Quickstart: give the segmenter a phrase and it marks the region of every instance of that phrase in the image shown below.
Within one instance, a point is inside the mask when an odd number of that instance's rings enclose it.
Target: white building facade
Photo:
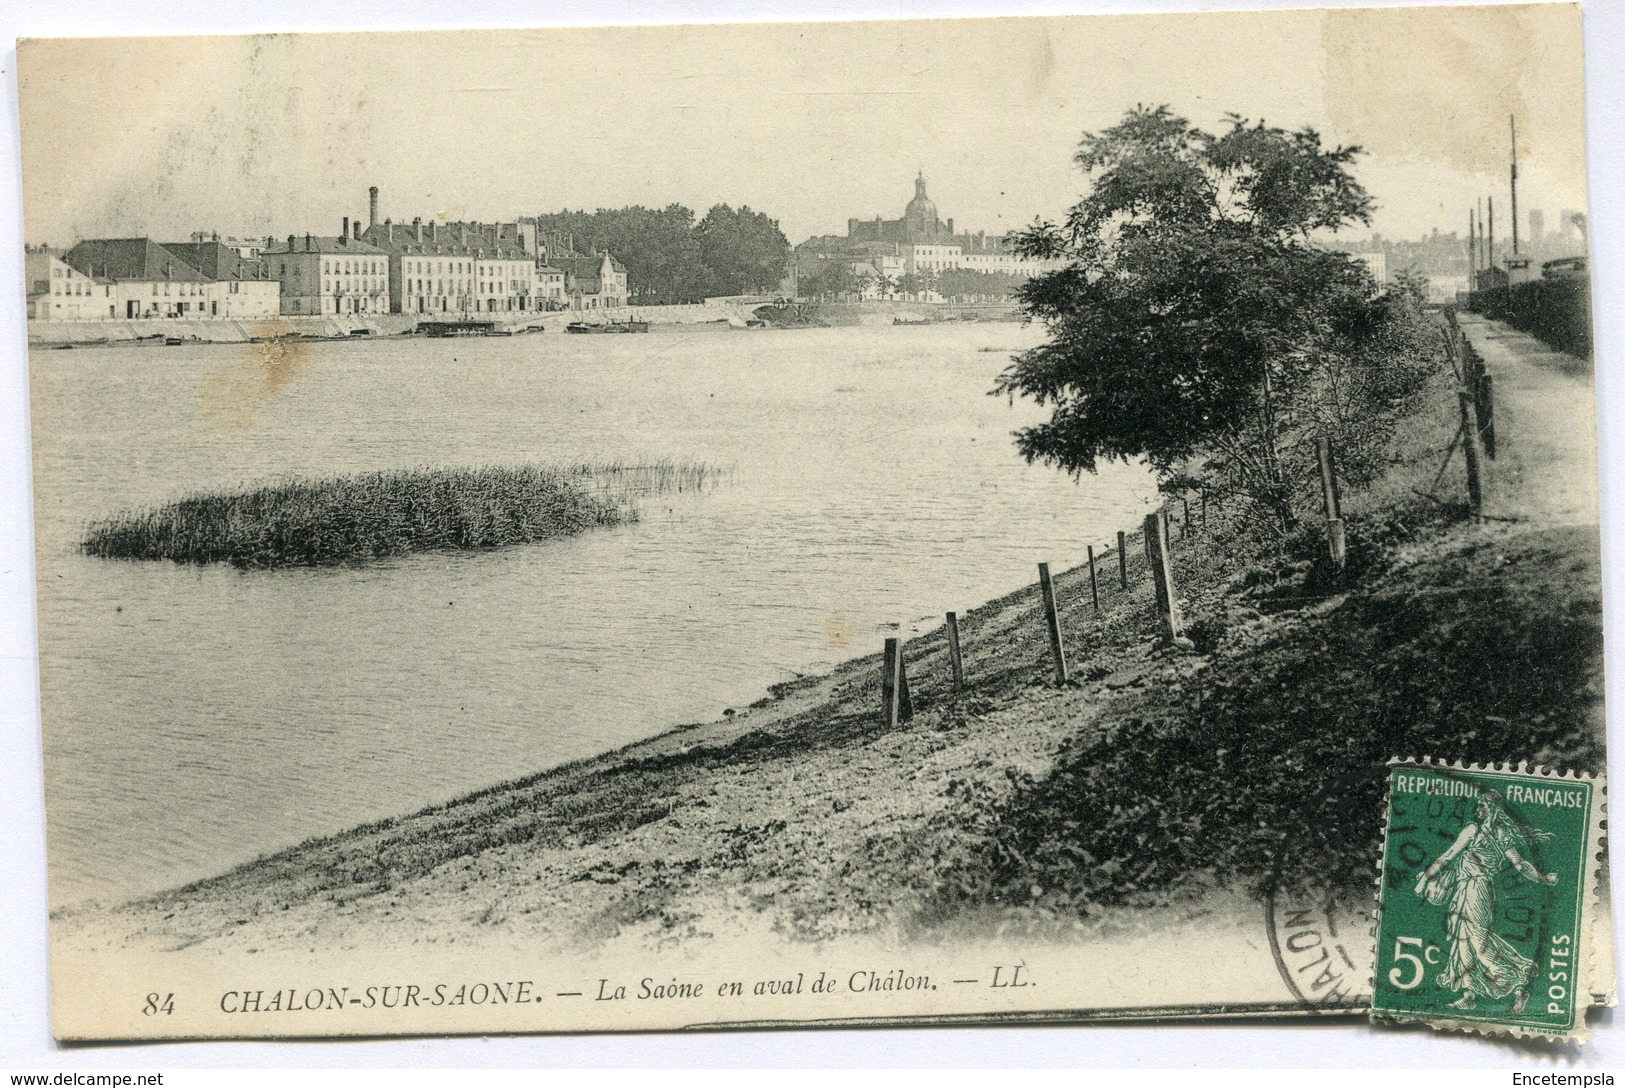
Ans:
[[[390,262],[388,253],[346,234],[335,237],[288,236],[286,247],[263,252],[261,257],[271,277],[280,284],[280,312],[292,316],[359,316],[390,313]]]

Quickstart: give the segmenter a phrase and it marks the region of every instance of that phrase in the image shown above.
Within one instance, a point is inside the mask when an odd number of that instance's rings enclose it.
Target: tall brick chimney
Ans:
[[[347,244],[350,233],[350,220],[348,216],[343,216],[343,223],[339,239],[340,244]]]
[[[379,187],[375,185],[369,187],[370,212],[369,213],[369,227],[376,227],[378,224],[378,211]]]

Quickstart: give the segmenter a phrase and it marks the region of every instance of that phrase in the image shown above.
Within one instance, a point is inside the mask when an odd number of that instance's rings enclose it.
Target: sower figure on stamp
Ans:
[[[1449,1007],[1472,1010],[1480,997],[1498,999],[1518,991],[1511,1011],[1521,1011],[1528,999],[1534,962],[1493,931],[1496,914],[1494,880],[1510,865],[1528,881],[1549,885],[1557,882],[1556,874],[1542,874],[1531,860],[1530,835],[1542,840],[1551,836],[1537,829],[1526,833],[1505,811],[1499,793],[1485,790],[1476,802],[1474,820],[1466,824],[1451,846],[1418,876],[1414,890],[1434,906],[1448,904],[1446,927],[1450,955],[1440,978],[1441,987],[1461,991],[1461,996]]]

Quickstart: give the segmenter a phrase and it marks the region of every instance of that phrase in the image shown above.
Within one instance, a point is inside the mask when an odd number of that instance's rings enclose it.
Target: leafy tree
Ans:
[[[658,210],[638,206],[589,212],[567,210],[537,217],[540,230],[568,236],[577,252],[609,251],[626,266],[633,304],[691,303],[707,295],[776,291],[787,266],[789,245],[774,219],[743,206],[736,210],[725,203],[714,206],[698,224],[691,209],[675,203]]]
[[[1324,148],[1313,129],[1289,131],[1231,116],[1220,134],[1204,133],[1165,108],[1138,107],[1111,129],[1084,135],[1075,159],[1093,185],[1060,224],[1038,222],[1019,239],[1023,254],[1067,259],[1066,267],[1034,278],[1016,291],[1022,307],[1047,325],[1049,341],[1019,356],[997,381],[995,394],[1027,396],[1053,409],[1050,420],[1016,433],[1020,453],[1073,472],[1094,471],[1101,460],[1145,458],[1169,487],[1200,485],[1243,495],[1259,519],[1283,531],[1292,528],[1314,478],[1312,439],[1324,435],[1339,446],[1340,468],[1355,478],[1374,469],[1374,455],[1401,402],[1423,375],[1421,325],[1414,301],[1403,295],[1379,295],[1363,266],[1312,242],[1312,236],[1369,220],[1373,201],[1349,172],[1359,148]]]
[[[899,275],[897,279],[897,291],[907,299],[911,299],[922,290],[922,279],[918,273],[906,272]]]
[[[837,260],[828,262],[809,279],[804,281],[804,293],[824,299],[835,299],[854,290],[858,279],[848,263]]]
[[[662,304],[695,301],[704,294],[704,276],[692,210],[673,203],[662,210],[637,206],[591,212],[567,210],[537,217],[540,230],[569,236],[575,250],[584,253],[609,251],[627,268],[631,300],[635,304]]]
[[[786,272],[790,247],[776,220],[742,205],[737,211],[725,203],[711,208],[695,229],[699,258],[706,270],[707,294],[743,294],[776,290]]]

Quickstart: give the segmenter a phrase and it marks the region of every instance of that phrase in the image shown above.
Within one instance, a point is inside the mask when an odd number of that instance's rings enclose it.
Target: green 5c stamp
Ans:
[[[1381,866],[1372,1011],[1374,1019],[1427,1022],[1435,1026],[1562,1038],[1584,1038],[1586,1009],[1591,1003],[1590,917],[1593,910],[1602,814],[1602,782],[1589,777],[1398,760],[1391,765],[1386,828]]]

